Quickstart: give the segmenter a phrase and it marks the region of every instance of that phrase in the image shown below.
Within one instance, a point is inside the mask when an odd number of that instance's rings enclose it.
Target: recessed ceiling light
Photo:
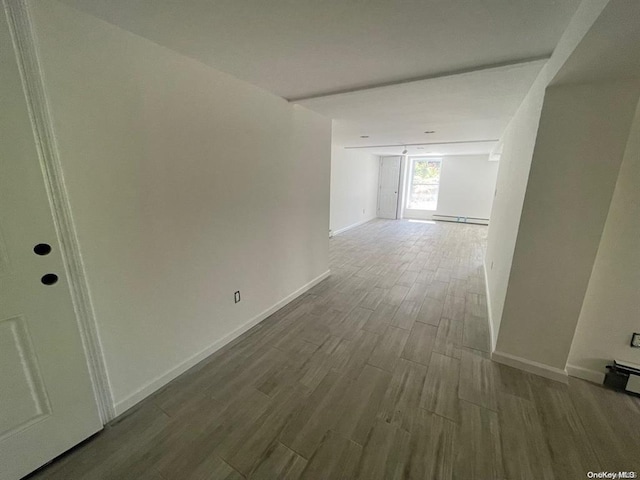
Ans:
[[[423,133],[427,134],[431,134],[436,132],[432,130],[428,130]]]
[[[360,138],[369,138],[369,135],[361,135]]]

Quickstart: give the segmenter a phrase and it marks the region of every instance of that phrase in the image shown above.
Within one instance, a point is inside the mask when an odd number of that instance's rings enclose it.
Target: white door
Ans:
[[[380,162],[379,187],[378,198],[378,218],[396,219],[398,216],[398,203],[400,179],[401,160],[401,156],[391,156],[389,157],[381,157]]]
[[[67,281],[26,103],[6,18],[3,12],[0,16],[0,425],[0,480],[18,479],[52,459],[102,428]],[[52,248],[48,254],[44,243]]]

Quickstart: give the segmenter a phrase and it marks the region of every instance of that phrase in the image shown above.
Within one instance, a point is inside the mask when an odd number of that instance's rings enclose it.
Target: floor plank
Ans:
[[[416,320],[420,322],[435,326],[439,326],[444,306],[444,301],[431,298],[427,297],[422,304],[418,314]]]
[[[404,348],[410,333],[410,331],[400,328],[392,326],[388,326],[376,348],[374,349],[367,362],[370,365],[392,372],[396,365]]]
[[[421,398],[421,407],[428,411],[439,415],[455,422],[459,422],[459,404],[458,391],[460,363],[459,360],[433,352],[430,362]]]
[[[428,366],[431,356],[437,334],[437,328],[431,325],[416,322],[412,329],[401,356],[405,359]]]
[[[190,480],[208,480],[214,478],[224,480],[241,480],[246,478],[217,456],[214,454],[207,457],[199,464],[197,468],[181,477]]]
[[[505,479],[503,463],[499,421],[497,412],[492,411],[471,403],[462,401],[460,405],[460,422],[456,436],[456,455],[454,463],[454,479]]]
[[[252,480],[270,480],[274,479],[289,480],[295,480],[299,479],[308,461],[280,443],[275,441],[262,457],[254,470],[249,477]]]
[[[384,302],[393,305],[399,306],[405,298],[408,293],[410,289],[408,286],[397,283],[389,290],[386,299],[385,297]]]
[[[464,319],[465,303],[465,299],[461,297],[457,296],[446,295],[445,297],[443,306],[442,317],[456,321],[462,322]]]
[[[380,303],[376,308],[369,318],[367,322],[363,327],[364,330],[367,330],[377,334],[382,334],[390,324],[398,308],[398,306],[385,303]]]
[[[640,472],[640,455],[638,455],[638,445],[640,445],[640,399],[609,390],[601,386],[592,385],[582,380],[570,378],[569,394],[586,432],[587,438],[593,439],[592,444],[601,467],[606,471],[633,471]]]
[[[361,445],[364,443],[372,427],[391,378],[391,373],[369,365],[365,365],[357,379],[344,394],[339,407],[342,413],[335,427],[335,432]]]
[[[530,381],[533,401],[540,423],[544,439],[548,447],[551,461],[551,466],[556,478],[569,478],[577,472],[603,471],[583,425],[570,397],[567,386],[541,377],[532,376]]]
[[[377,308],[388,293],[389,290],[378,287],[374,287],[368,290],[359,304],[360,307],[367,308],[373,310]]]
[[[542,429],[539,417],[533,402],[514,396],[506,394],[499,394],[499,414],[500,428],[503,451],[503,458],[506,476],[511,479],[525,479],[534,478],[550,480],[555,478],[551,464],[551,456]]]
[[[400,359],[394,371],[386,394],[378,414],[378,417],[391,424],[397,425],[406,430],[410,430],[413,416],[417,414],[419,408],[421,396],[427,372],[427,367],[404,359]]]
[[[391,325],[407,330],[411,330],[418,314],[420,307],[416,302],[404,300],[400,304],[394,316],[391,321]]]
[[[460,367],[459,398],[486,408],[492,410],[497,411],[496,389],[494,376],[495,372],[492,361],[465,350],[461,350]]]
[[[302,407],[303,397],[302,391],[292,388],[281,392],[273,398],[269,409],[254,422],[242,436],[237,436],[236,442],[230,445],[225,449],[218,449],[219,455],[236,470],[245,475],[249,474],[264,455],[269,446],[273,444],[280,432],[289,421]]]
[[[488,352],[490,343],[489,333],[486,327],[487,318],[475,316],[469,313],[465,313],[463,325],[463,335],[462,344],[463,346],[477,350]]]
[[[383,420],[377,420],[364,446],[362,455],[356,471],[356,477],[360,480],[390,480],[406,478],[406,467],[409,451],[410,433],[396,425],[390,424]]]
[[[306,458],[311,456],[328,430],[335,426],[342,412],[337,408],[340,404],[345,390],[349,387],[351,380],[346,376],[334,371],[330,371],[310,396],[308,400],[299,412],[291,419],[287,423],[279,437],[280,442]]]
[[[461,321],[451,319],[443,317],[437,331],[433,351],[450,357],[458,358],[460,357],[459,348],[462,343],[462,334],[463,326]]]
[[[302,474],[301,479],[308,480],[315,480],[324,479],[328,480],[339,479],[349,479],[354,478],[357,467],[362,451],[362,447],[356,443],[345,438],[330,430],[325,435],[318,449],[310,460]]]
[[[423,410],[419,410],[414,418],[410,438],[406,471],[408,478],[440,479],[445,480],[453,478],[453,465],[455,424],[451,421]]]

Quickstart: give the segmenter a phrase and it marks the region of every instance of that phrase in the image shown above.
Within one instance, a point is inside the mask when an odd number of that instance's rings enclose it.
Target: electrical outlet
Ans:
[[[234,303],[239,303],[241,299],[240,292],[241,291],[237,291],[235,292],[234,293]]]
[[[631,347],[640,348],[640,333],[633,333],[630,345]]]

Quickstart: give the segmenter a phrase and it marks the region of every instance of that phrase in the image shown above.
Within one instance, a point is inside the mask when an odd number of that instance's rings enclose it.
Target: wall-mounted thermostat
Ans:
[[[631,344],[630,342],[631,347],[633,347],[640,348],[640,333],[633,333],[632,335]]]

